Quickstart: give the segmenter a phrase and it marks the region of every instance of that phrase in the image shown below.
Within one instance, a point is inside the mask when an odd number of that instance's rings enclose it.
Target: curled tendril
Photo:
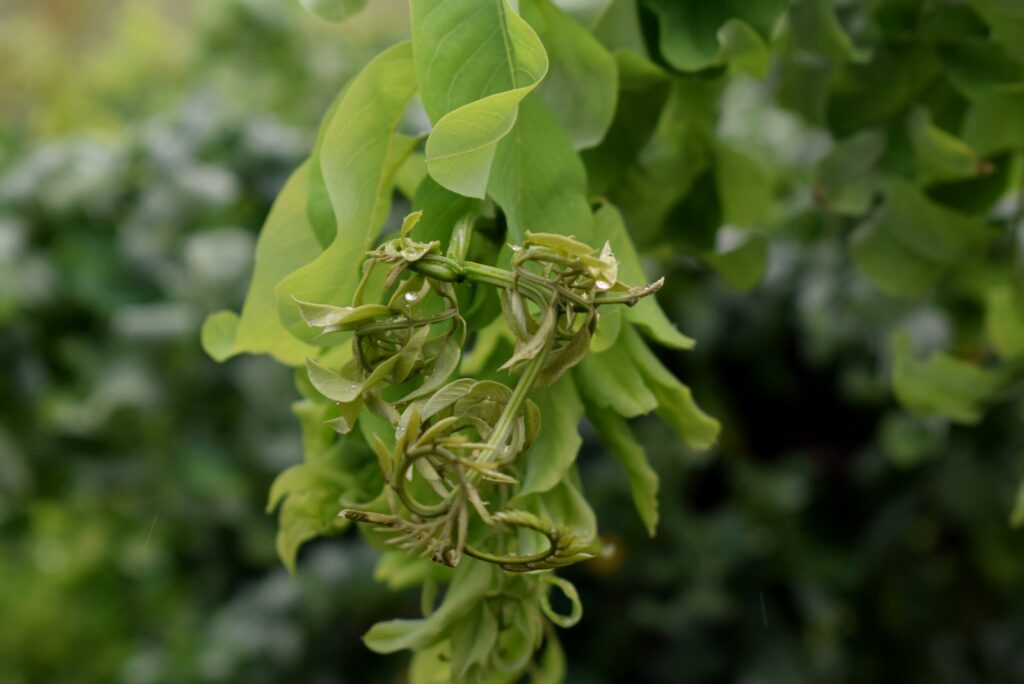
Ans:
[[[351,307],[297,302],[306,322],[324,333],[353,332],[352,358],[338,373],[309,361],[310,380],[323,394],[339,403],[342,415],[333,425],[342,432],[349,430],[364,407],[390,423],[394,430],[393,446],[377,435],[372,441],[386,485],[377,510],[342,509],[339,516],[373,525],[388,536],[387,543],[453,567],[464,554],[518,573],[562,567],[593,556],[595,543],[561,523],[529,511],[506,507],[511,487],[516,486],[516,461],[538,437],[541,414],[528,395],[533,388],[550,385],[585,356],[599,318],[598,307],[604,304],[632,304],[660,288],[661,281],[634,289],[618,282],[618,264],[607,242],[599,251],[569,236],[529,232],[522,246],[514,246],[511,272],[465,260],[473,220],[464,218],[456,225],[448,255],[442,256],[437,242],[418,242],[407,236],[419,216],[413,213],[403,225],[402,235],[369,252]],[[458,365],[467,330],[454,289],[457,282],[499,288],[503,316],[515,339],[515,351],[502,367],[519,376],[515,386],[466,378],[447,382]],[[517,543],[525,529],[545,539],[541,551],[523,550]],[[390,265],[382,284],[373,279],[378,265]],[[364,303],[368,292],[379,289],[383,303]]]

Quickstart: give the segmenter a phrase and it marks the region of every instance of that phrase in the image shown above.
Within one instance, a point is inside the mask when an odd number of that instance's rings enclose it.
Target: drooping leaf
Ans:
[[[658,407],[658,399],[648,387],[631,357],[622,353],[620,348],[614,348],[604,353],[591,353],[583,360],[575,371],[574,376],[580,391],[586,398],[588,402],[605,409],[611,409],[620,416],[633,417],[649,413]]]
[[[634,505],[650,536],[655,537],[658,523],[658,505],[657,494],[659,486],[659,479],[657,474],[649,464],[644,448],[635,438],[627,422],[615,411],[611,411],[587,404],[587,415],[605,444],[619,460],[625,468]]]
[[[625,328],[622,334],[625,349],[629,354],[659,402],[658,414],[694,449],[708,449],[716,442],[720,428],[719,422],[702,411],[694,400],[690,389],[680,382],[657,358],[638,334],[630,328]]]

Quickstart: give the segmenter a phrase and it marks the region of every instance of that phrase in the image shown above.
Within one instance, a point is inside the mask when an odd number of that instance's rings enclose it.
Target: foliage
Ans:
[[[691,448],[712,447],[719,429],[643,339],[687,350],[694,343],[675,329],[651,297],[628,312],[608,311],[592,336],[579,337],[570,307],[562,347],[550,349],[555,309],[502,296],[499,315],[486,278],[469,277],[459,257],[443,268],[432,263],[442,249],[501,266],[519,262],[536,230],[553,233],[540,247],[582,257],[606,239],[610,267],[643,276],[637,248],[686,256],[740,290],[752,289],[770,273],[777,245],[809,245],[824,232],[849,235],[842,248],[863,278],[892,300],[892,316],[869,343],[892,367],[893,392],[912,414],[891,419],[890,439],[913,440],[924,420],[978,423],[987,405],[1019,396],[1022,252],[1017,228],[1022,174],[1018,92],[1024,74],[1019,17],[1002,3],[880,2],[837,5],[824,1],[699,3],[624,0],[560,5],[546,0],[489,3],[411,1],[411,40],[383,51],[342,92],[326,118],[310,160],[293,175],[263,231],[256,273],[241,316],[219,312],[204,327],[204,343],[215,358],[260,351],[295,366],[306,356],[310,384],[302,410],[308,431],[306,465],[287,474],[273,502],[284,499],[278,546],[289,566],[302,540],[344,528],[332,515],[399,530],[397,542],[458,568],[436,613],[432,607],[438,572],[423,570],[425,621],[377,625],[365,638],[375,650],[414,649],[412,680],[503,680],[502,671],[558,679],[561,661],[545,657],[527,669],[529,651],[541,643],[532,618],[510,623],[485,594],[511,591],[504,576],[479,569],[482,554],[466,541],[469,507],[488,525],[507,523],[488,513],[488,495],[465,482],[515,483],[511,505],[529,493],[544,516],[516,523],[536,530],[560,528],[583,516],[581,544],[595,534],[575,470],[576,424],[586,414],[625,466],[638,512],[653,535],[657,521],[657,478],[626,420],[656,410]],[[393,186],[417,212],[419,243],[402,234],[369,255],[397,264],[383,289],[397,288],[386,305],[361,303],[372,272],[359,267],[386,221]],[[954,356],[936,350],[913,319],[924,300],[947,311],[973,307],[978,316],[947,321]],[[452,428],[428,428],[421,420],[455,425],[472,415],[457,407],[484,382],[494,387],[475,401],[509,408],[452,443]],[[439,338],[402,305],[403,295],[417,301],[430,290],[449,303],[429,321],[453,321]],[[521,421],[504,472],[482,468],[515,421]],[[512,381],[504,370],[560,375],[575,366],[559,383]],[[541,420],[539,429],[515,396],[531,387]],[[408,454],[466,443],[468,450],[436,460]],[[343,19],[361,3],[320,3],[319,10]],[[728,119],[745,98],[766,121]],[[421,382],[385,399],[377,383]],[[365,462],[374,451],[384,477],[367,482]],[[428,505],[405,492],[432,489],[440,500]],[[526,555],[538,548],[523,534],[510,542]],[[417,93],[429,123],[408,113]],[[460,365],[455,350],[468,337],[471,344]],[[481,626],[495,618],[511,632]],[[513,356],[495,352],[514,340]],[[405,267],[418,274],[395,284]]]

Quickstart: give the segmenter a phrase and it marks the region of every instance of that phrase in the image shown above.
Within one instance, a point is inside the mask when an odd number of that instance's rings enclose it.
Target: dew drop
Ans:
[[[602,280],[596,280],[595,285],[596,289],[603,291],[607,291],[611,288],[611,284],[606,281]]]
[[[415,302],[418,298],[417,294],[412,292],[408,292],[404,294],[404,299],[409,302]]]

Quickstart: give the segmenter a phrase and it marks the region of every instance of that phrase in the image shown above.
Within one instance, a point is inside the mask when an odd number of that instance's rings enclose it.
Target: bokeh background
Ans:
[[[297,577],[289,577],[274,556],[275,519],[263,511],[273,475],[302,458],[298,427],[290,413],[292,374],[266,358],[243,357],[218,366],[200,351],[199,325],[207,312],[239,306],[248,280],[257,231],[279,186],[309,151],[321,113],[349,76],[382,47],[403,37],[405,2],[377,0],[359,18],[337,27],[314,19],[289,0],[0,0],[0,683],[401,682],[403,657],[383,658],[364,650],[358,638],[377,619],[416,611],[417,596],[389,591],[371,579],[376,554],[354,535],[312,542],[301,553]],[[662,302],[683,330],[701,340],[695,352],[666,358],[724,425],[722,447],[705,456],[687,455],[659,422],[636,425],[662,478],[660,534],[650,541],[633,511],[623,473],[585,426],[582,478],[615,554],[567,571],[584,599],[585,620],[563,634],[572,682],[1024,682],[1024,533],[1006,522],[1024,465],[1020,402],[999,405],[974,429],[906,417],[892,398],[884,353],[893,319],[942,336],[945,312],[891,302],[854,273],[840,233],[797,226],[774,243],[763,284],[742,294],[690,260],[662,254],[670,284]],[[766,124],[782,150],[796,125],[780,111],[765,111],[742,83],[726,100],[726,123],[736,136]]]

